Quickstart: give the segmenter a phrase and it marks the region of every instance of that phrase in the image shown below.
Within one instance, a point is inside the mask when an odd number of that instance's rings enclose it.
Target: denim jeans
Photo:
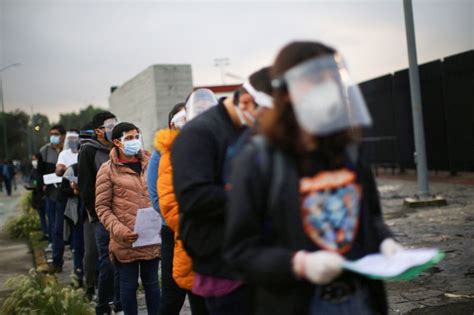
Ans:
[[[98,255],[95,237],[95,233],[97,222],[90,222],[88,216],[83,224],[83,232],[84,254],[83,263],[85,283],[85,291],[92,294],[95,292],[95,288],[97,284],[97,273],[99,264],[98,261]]]
[[[149,315],[159,315],[160,295],[160,290],[158,278],[158,273],[159,259],[157,258],[150,260],[141,260],[128,263],[116,263],[120,274],[120,293],[121,301],[125,315],[134,315],[138,314],[137,299],[138,280],[139,274],[144,288],[147,311]]]
[[[162,244],[161,247],[161,258],[162,262],[161,271],[162,269],[161,275],[162,293],[160,307],[160,315],[179,315],[181,309],[184,303],[186,295],[186,291],[182,289],[177,285],[172,276],[174,248],[174,233],[168,226],[162,226],[161,231]]]
[[[46,196],[45,197],[45,208],[46,214],[48,221],[48,229],[47,234],[49,242],[50,243],[54,242],[53,241],[53,234],[55,222],[56,208],[56,201]]]
[[[54,223],[52,244],[53,254],[53,265],[57,267],[62,267],[63,263],[64,263],[63,259],[64,249],[64,219],[65,203],[56,201],[55,216]]]
[[[84,253],[84,249],[83,226],[83,222],[81,214],[78,221],[76,225],[72,225],[71,230],[71,245],[73,252],[73,258],[74,272],[79,279],[82,280],[84,273],[83,263]]]
[[[353,315],[351,314],[371,315],[376,313],[371,309],[369,301],[368,289],[367,287],[357,286],[357,288],[353,294],[348,297],[345,301],[341,302],[336,302],[325,300],[321,298],[321,292],[320,287],[316,289],[310,304],[310,315],[316,314],[335,315]]]
[[[47,222],[46,215],[45,205],[43,204],[39,206],[37,210],[40,221],[41,227],[44,237],[49,238],[48,226]]]
[[[98,223],[96,226],[95,236],[99,259],[98,297],[96,308],[96,314],[110,314],[111,310],[109,305],[112,301],[114,304],[115,311],[121,311],[122,309],[120,301],[120,289],[119,280],[120,280],[118,271],[113,265],[109,257],[109,244],[110,238],[108,232],[102,224]]]
[[[221,297],[206,297],[205,299],[209,314],[214,315],[219,315],[223,314],[230,315],[234,315],[253,314],[253,291],[249,287],[244,285],[240,287],[231,293]]]

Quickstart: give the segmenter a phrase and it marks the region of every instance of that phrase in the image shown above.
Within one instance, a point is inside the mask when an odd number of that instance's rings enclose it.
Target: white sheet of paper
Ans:
[[[157,211],[152,208],[144,208],[142,209],[138,209],[137,214],[136,220],[134,228],[134,232],[138,234],[138,238],[132,245],[132,247],[140,247],[150,245],[161,244],[161,240],[160,233],[162,222],[161,218]]]
[[[43,175],[43,181],[45,185],[55,184],[63,182],[62,181],[62,177],[58,177],[55,173],[51,173],[49,174]]]
[[[394,277],[401,274],[410,268],[428,263],[432,259],[438,254],[438,249],[420,248],[418,249],[406,249],[399,252],[392,256],[388,257],[381,254],[371,254],[353,262],[347,262],[343,265],[347,269],[365,274],[375,275],[385,277]]]

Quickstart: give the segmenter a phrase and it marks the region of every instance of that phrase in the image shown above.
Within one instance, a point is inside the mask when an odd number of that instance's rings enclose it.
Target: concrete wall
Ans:
[[[152,65],[119,87],[110,95],[109,99],[110,111],[117,115],[120,121],[126,121],[136,124],[142,131],[145,147],[149,150],[153,148],[154,133],[158,129],[167,127],[168,113],[175,104],[179,102],[183,102],[192,89],[192,73],[190,65]]]

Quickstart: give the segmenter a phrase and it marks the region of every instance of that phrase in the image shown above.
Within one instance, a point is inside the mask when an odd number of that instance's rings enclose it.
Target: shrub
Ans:
[[[55,276],[46,274],[38,273],[31,269],[29,275],[22,275],[11,278],[6,281],[5,286],[13,291],[4,299],[0,308],[0,313],[6,315],[20,314],[57,315],[63,314],[80,315],[92,315],[94,312],[91,306],[85,301],[82,290],[77,290],[67,287],[60,287]]]
[[[22,209],[22,214],[8,219],[5,225],[5,228],[10,238],[15,239],[28,239],[30,232],[36,231],[41,229],[39,217],[36,211],[31,206],[31,192],[27,192],[22,196],[20,201],[20,205]]]

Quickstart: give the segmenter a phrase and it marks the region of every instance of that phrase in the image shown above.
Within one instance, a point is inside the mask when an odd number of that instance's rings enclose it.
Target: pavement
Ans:
[[[445,174],[440,174],[430,182],[431,193],[444,196],[448,202],[448,206],[417,209],[404,209],[402,205],[404,198],[413,196],[417,191],[417,186],[411,174],[394,176],[382,175],[377,178],[386,222],[395,234],[396,238],[406,247],[434,247],[442,249],[446,254],[445,259],[437,265],[429,269],[421,275],[409,282],[392,282],[387,284],[390,308],[390,314],[474,314],[474,250],[474,191],[473,173],[452,178]]]
[[[13,276],[21,274],[26,274],[33,266],[32,256],[25,241],[15,241],[9,240],[3,229],[4,224],[9,217],[17,215],[21,211],[18,206],[19,206],[20,197],[23,192],[22,188],[18,187],[18,190],[12,192],[12,196],[7,197],[5,191],[0,192],[0,275],[0,299],[7,295],[11,291],[4,287],[4,284],[7,279]]]

